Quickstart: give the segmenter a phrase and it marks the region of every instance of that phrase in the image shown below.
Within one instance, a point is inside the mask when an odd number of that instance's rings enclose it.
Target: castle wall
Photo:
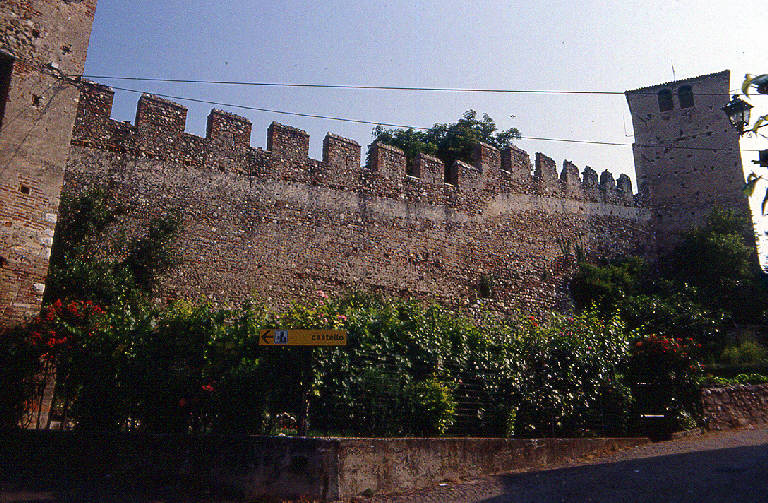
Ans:
[[[653,228],[656,235],[660,254],[669,251],[679,239],[680,234],[695,226],[701,225],[714,206],[732,209],[752,219],[747,197],[742,192],[744,177],[739,146],[739,136],[721,109],[729,101],[730,71],[717,73],[625,92],[632,116],[635,138],[633,148],[639,193],[648,207],[653,209]],[[662,111],[659,100],[659,92],[669,91],[671,109]],[[685,99],[681,102],[680,90],[687,86],[693,94],[693,106],[686,106]],[[754,243],[754,236],[750,235],[749,240]]]
[[[40,0],[3,0],[0,4],[0,59],[8,63],[9,75],[0,76],[5,103],[0,109],[0,327],[11,325],[39,311],[42,298],[58,208],[59,196],[80,91],[65,75],[82,73],[96,0],[75,2]]]
[[[110,120],[112,91],[100,85],[84,85],[67,169],[64,192],[75,193],[91,186],[107,184],[114,195],[133,208],[133,225],[140,227],[149,218],[177,208],[185,220],[180,245],[182,265],[167,276],[158,293],[165,298],[206,296],[217,301],[235,301],[254,296],[278,307],[292,300],[353,288],[382,291],[387,294],[431,298],[456,305],[477,298],[481,281],[492,280],[492,306],[504,312],[523,305],[531,309],[550,309],[568,306],[567,282],[574,269],[573,258],[564,256],[558,241],[582,242],[593,257],[645,252],[653,247],[647,229],[650,212],[635,205],[630,183],[617,187],[606,179],[598,183],[589,167],[584,187],[574,164],[566,163],[560,176],[553,161],[537,155],[541,168],[532,174],[528,155],[514,147],[501,152],[487,145],[477,145],[472,164],[458,162],[446,169],[440,160],[421,155],[409,167],[402,150],[381,144],[372,145],[367,166],[360,166],[361,148],[356,142],[329,133],[323,141],[323,160],[308,159],[309,136],[303,131],[273,122],[267,133],[267,150],[249,147],[250,125],[244,118],[212,111],[206,139],[184,133],[185,108],[145,94],[140,100],[135,126]]]

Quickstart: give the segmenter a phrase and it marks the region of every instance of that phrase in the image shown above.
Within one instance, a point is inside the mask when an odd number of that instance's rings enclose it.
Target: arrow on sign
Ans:
[[[265,344],[271,344],[272,340],[274,339],[274,335],[272,334],[273,330],[262,330],[261,333],[261,338]]]

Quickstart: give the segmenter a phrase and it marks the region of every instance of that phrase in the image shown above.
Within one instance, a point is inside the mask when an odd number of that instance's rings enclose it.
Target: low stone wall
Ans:
[[[0,486],[47,488],[63,493],[74,490],[79,493],[102,492],[105,485],[118,487],[122,494],[179,488],[200,490],[205,493],[223,494],[232,499],[261,500],[267,498],[325,500],[349,499],[368,490],[378,493],[394,492],[433,485],[445,480],[468,479],[488,474],[543,466],[585,456],[610,452],[645,443],[647,439],[546,439],[406,438],[402,439],[254,437],[227,438],[217,437],[157,436],[133,434],[77,434],[69,432],[23,431],[0,435]]]
[[[344,497],[358,495],[367,490],[380,494],[430,486],[446,480],[451,481],[474,478],[484,475],[533,468],[562,463],[589,455],[603,454],[636,446],[649,441],[644,438],[505,439],[499,438],[404,438],[400,439],[339,439],[339,494]]]
[[[703,415],[706,428],[710,430],[724,430],[768,423],[768,383],[759,385],[746,385],[704,389],[701,394]]]

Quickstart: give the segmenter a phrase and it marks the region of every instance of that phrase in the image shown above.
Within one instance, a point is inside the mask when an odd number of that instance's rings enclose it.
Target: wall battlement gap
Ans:
[[[85,147],[126,152],[180,163],[184,165],[258,176],[268,179],[283,179],[331,186],[354,191],[369,190],[396,197],[413,195],[412,186],[416,183],[421,191],[420,198],[439,202],[445,199],[445,191],[457,191],[473,198],[488,199],[499,193],[520,193],[628,206],[635,205],[628,176],[617,191],[612,175],[606,171],[596,186],[586,178],[582,181],[577,167],[566,160],[559,176],[554,160],[538,152],[533,171],[528,153],[514,145],[501,150],[484,143],[475,144],[470,163],[458,162],[445,167],[440,159],[422,154],[408,163],[401,149],[379,143],[369,146],[368,165],[360,166],[361,146],[355,141],[329,132],[324,138],[321,161],[309,158],[309,135],[303,130],[276,122],[271,123],[267,131],[266,152],[250,146],[252,124],[247,118],[214,108],[208,116],[205,138],[185,133],[187,108],[170,100],[146,93],[138,100],[135,125],[111,119],[114,91],[106,85],[83,81],[72,143]]]

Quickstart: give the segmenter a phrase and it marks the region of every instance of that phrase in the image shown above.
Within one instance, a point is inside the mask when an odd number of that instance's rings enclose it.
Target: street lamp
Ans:
[[[753,107],[752,105],[740,99],[738,94],[733,96],[730,102],[725,105],[722,109],[724,111],[733,127],[736,128],[740,136],[744,134],[745,130],[743,129],[749,124],[750,116],[750,111]]]

